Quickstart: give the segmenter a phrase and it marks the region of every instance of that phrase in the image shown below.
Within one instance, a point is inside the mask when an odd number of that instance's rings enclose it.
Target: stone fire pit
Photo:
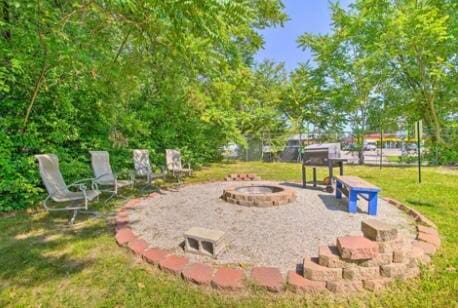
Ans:
[[[235,204],[246,206],[266,207],[275,206],[286,204],[296,200],[296,196],[295,191],[278,186],[270,185],[249,185],[247,186],[232,187],[224,190],[221,198],[226,201]]]
[[[116,215],[116,240],[119,245],[126,247],[147,262],[158,266],[161,270],[178,275],[188,281],[222,290],[240,290],[253,284],[273,292],[282,291],[286,282],[291,290],[298,292],[306,291],[315,292],[327,290],[338,293],[352,292],[364,289],[377,291],[396,279],[406,279],[419,276],[419,266],[428,264],[441,243],[436,226],[420,213],[392,199],[380,199],[381,207],[376,219],[367,217],[367,203],[361,202],[359,212],[349,215],[345,206],[332,195],[322,191],[301,189],[300,185],[265,181],[233,187],[234,183],[220,182],[183,186],[177,191],[164,191],[152,194],[147,198],[130,200]],[[288,206],[260,208],[256,206],[238,206],[237,195],[248,196],[253,204],[255,197],[273,196],[272,206],[279,195],[295,198]],[[188,244],[196,251],[183,250],[183,235],[190,235],[195,241]],[[217,259],[212,258],[223,236],[227,248],[219,254]],[[229,199],[235,199],[236,204],[228,204],[219,197],[223,189]]]

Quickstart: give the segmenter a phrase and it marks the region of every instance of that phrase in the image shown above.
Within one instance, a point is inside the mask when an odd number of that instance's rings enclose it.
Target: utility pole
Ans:
[[[421,147],[422,129],[422,121],[420,120],[416,122],[416,129],[417,149],[418,167],[418,182],[421,183]]]

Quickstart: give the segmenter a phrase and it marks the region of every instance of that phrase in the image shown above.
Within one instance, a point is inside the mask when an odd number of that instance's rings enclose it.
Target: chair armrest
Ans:
[[[87,199],[87,195],[86,192],[87,188],[86,185],[79,183],[81,180],[79,181],[66,186],[65,191],[64,189],[56,190],[51,195],[50,193],[46,199],[52,198],[54,196],[59,193],[64,193],[70,190],[68,189],[72,187],[77,187],[82,193],[83,191],[84,198]]]
[[[87,182],[89,182],[92,190],[98,190],[98,186],[95,178],[87,178],[79,180],[75,182],[66,187],[68,188],[72,186],[73,186]],[[87,188],[84,189],[87,190]],[[85,185],[84,187],[86,187]]]
[[[117,180],[117,175],[114,173],[107,173],[100,175],[92,179],[96,182],[102,178],[106,176],[110,176],[111,175],[113,176],[115,183]]]

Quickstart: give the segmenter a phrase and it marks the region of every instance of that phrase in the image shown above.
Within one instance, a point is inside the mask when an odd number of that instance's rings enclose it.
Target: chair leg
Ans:
[[[71,225],[73,225],[75,220],[78,213],[78,210],[73,210],[73,213],[69,223]]]
[[[103,202],[106,203],[107,203],[112,199],[117,196],[116,192],[112,192],[112,194]]]

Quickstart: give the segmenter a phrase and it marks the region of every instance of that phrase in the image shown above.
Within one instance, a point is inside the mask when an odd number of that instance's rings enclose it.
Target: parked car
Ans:
[[[347,151],[357,151],[357,145],[355,144],[344,144],[342,148],[342,150]]]
[[[364,150],[367,151],[376,151],[377,149],[377,147],[375,143],[368,143],[364,146]]]
[[[407,152],[416,152],[417,150],[417,144],[413,143],[409,144],[407,144],[406,149]]]

